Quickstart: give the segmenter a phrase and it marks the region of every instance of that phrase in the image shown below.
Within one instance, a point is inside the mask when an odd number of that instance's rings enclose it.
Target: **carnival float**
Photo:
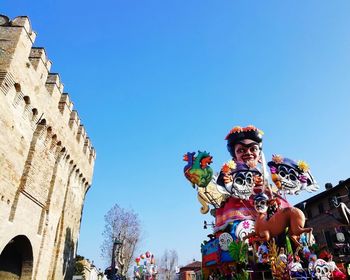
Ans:
[[[262,148],[263,132],[254,126],[250,125],[246,127],[235,126],[226,136],[227,148],[231,156],[230,160],[222,165],[221,169],[217,174],[213,171],[210,165],[214,159],[209,152],[203,151],[185,153],[183,160],[187,162],[184,168],[184,174],[197,192],[198,199],[201,205],[200,210],[202,214],[210,213],[216,220],[211,224],[205,223],[205,227],[212,226],[213,231],[201,245],[203,279],[346,279],[345,274],[340,271],[332,260],[331,254],[325,251],[316,256],[312,228],[305,226],[305,216],[302,210],[291,205],[287,199],[287,195],[298,195],[303,192],[314,192],[319,188],[306,162],[301,160],[297,161],[278,155],[273,155],[270,161],[266,162]]]

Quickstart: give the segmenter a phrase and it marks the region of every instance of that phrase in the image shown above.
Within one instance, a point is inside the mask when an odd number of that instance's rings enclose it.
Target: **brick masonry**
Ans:
[[[84,198],[91,184],[96,154],[68,94],[63,92],[63,85],[58,74],[50,72],[51,63],[47,57],[44,49],[33,47],[36,34],[32,30],[28,17],[18,17],[12,20],[0,15],[0,187],[0,252],[4,252],[5,247],[18,239],[22,240],[19,244],[28,251],[32,250],[32,257],[28,257],[25,261],[28,265],[23,265],[21,279],[71,279],[72,267],[78,241]],[[6,279],[5,272],[0,269],[0,279]]]

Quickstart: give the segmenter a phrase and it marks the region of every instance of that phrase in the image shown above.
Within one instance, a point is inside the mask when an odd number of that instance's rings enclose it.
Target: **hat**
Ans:
[[[253,199],[255,200],[253,201],[256,201],[269,200],[268,196],[264,193],[260,193],[256,195],[255,195]]]
[[[277,155],[273,155],[272,160],[273,161],[268,162],[268,165],[272,170],[280,165],[283,165],[287,167],[295,169],[299,174],[307,173],[309,171],[309,167],[307,163],[303,161],[299,161],[297,162],[291,159],[282,157],[283,156]]]

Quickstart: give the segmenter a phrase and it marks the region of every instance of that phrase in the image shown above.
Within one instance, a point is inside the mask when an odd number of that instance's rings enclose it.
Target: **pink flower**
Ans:
[[[304,175],[299,175],[298,180],[299,178],[299,181],[303,183],[307,183],[307,177]]]
[[[277,168],[273,166],[269,168],[271,169],[270,170],[272,174],[276,174],[277,172]]]
[[[243,227],[244,229],[248,229],[249,227],[249,222],[248,221],[244,221],[243,223]]]

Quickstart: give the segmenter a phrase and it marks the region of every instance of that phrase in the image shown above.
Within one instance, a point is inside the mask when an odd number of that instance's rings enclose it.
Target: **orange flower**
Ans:
[[[223,173],[229,173],[230,169],[230,166],[229,168],[228,164],[225,163],[222,167],[221,170]]]
[[[242,127],[238,126],[234,127],[230,132],[230,134],[233,133],[237,132],[241,132],[242,131]]]
[[[246,131],[252,131],[253,129],[253,131],[258,129],[256,127],[252,125],[249,125],[241,130]]]
[[[281,189],[281,182],[279,181],[275,181],[277,182],[274,182],[277,188],[280,189]]]
[[[279,181],[279,176],[276,174],[271,174],[271,178],[273,182]]]
[[[242,131],[242,127],[238,126],[237,126],[233,128],[232,128],[226,137],[225,140],[227,140],[230,135],[234,133],[241,132]]]
[[[283,163],[283,157],[280,155],[273,155],[272,160],[274,163],[279,164]]]

